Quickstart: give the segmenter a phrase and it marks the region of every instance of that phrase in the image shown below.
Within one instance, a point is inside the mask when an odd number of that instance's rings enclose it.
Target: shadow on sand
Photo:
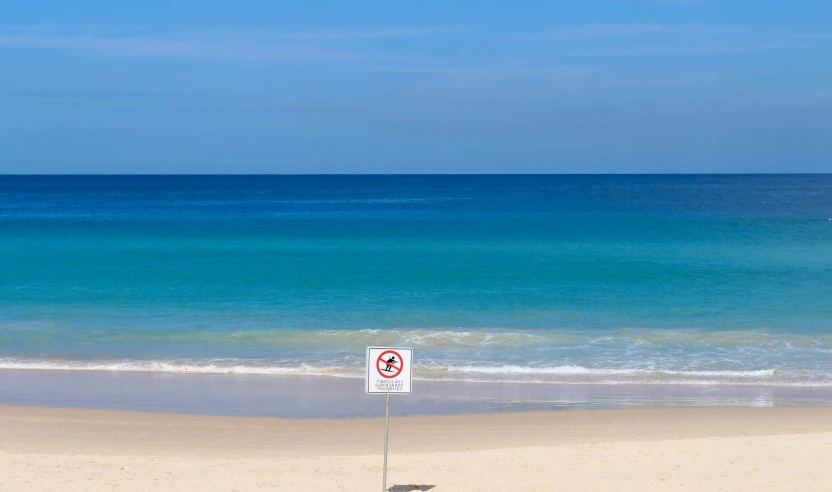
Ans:
[[[387,489],[390,492],[402,492],[423,491],[427,491],[431,489],[435,488],[435,485],[415,485],[411,484],[409,485],[395,485]]]

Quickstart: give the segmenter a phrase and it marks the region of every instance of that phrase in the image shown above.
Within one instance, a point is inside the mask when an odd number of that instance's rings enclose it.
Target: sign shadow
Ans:
[[[395,485],[387,489],[387,492],[404,492],[423,491],[427,491],[432,489],[436,487],[435,485],[418,485],[410,484],[408,485]]]

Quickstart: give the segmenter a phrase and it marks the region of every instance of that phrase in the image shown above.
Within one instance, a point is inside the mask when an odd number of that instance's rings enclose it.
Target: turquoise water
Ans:
[[[814,385],[832,385],[832,175],[779,176],[244,176],[0,177],[0,367],[279,374],[290,373],[361,376],[365,345],[388,344],[413,346],[417,357],[416,378],[490,381]]]

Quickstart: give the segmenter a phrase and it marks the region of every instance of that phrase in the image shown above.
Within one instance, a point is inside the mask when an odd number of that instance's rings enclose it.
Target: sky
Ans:
[[[0,173],[709,173],[832,172],[832,3],[828,0],[594,0],[377,2],[361,0],[287,2],[283,1],[145,0],[141,2],[28,0],[0,2]]]

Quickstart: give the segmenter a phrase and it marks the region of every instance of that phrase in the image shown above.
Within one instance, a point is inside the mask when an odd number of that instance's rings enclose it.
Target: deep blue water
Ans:
[[[0,362],[3,367],[40,368],[51,367],[171,371],[360,374],[365,344],[413,345],[419,362],[416,377],[528,381],[713,382],[832,385],[832,175],[693,176],[512,176],[0,176]]]

